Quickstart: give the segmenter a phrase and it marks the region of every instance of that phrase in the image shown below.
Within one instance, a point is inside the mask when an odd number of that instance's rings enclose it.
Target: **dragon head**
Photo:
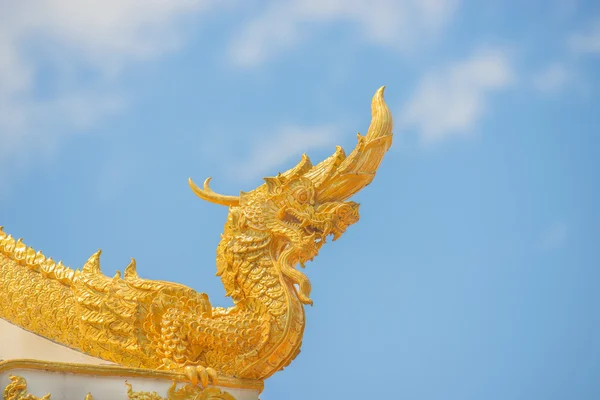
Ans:
[[[200,198],[213,203],[229,206],[230,213],[225,231],[235,232],[250,243],[268,236],[269,250],[275,264],[280,268],[284,276],[298,286],[298,298],[302,303],[311,304],[309,296],[311,288],[309,279],[295,267],[315,258],[328,236],[338,239],[348,227],[359,220],[358,203],[346,200],[371,182],[384,155],[391,145],[392,135],[392,116],[383,98],[383,86],[374,96],[372,104],[372,121],[366,136],[358,135],[358,145],[347,158],[342,148],[338,147],[333,155],[314,166],[305,154],[295,167],[274,177],[265,178],[264,184],[249,192],[241,192],[239,196],[220,195],[210,189],[210,178],[206,179],[202,188],[196,186],[190,178],[189,183],[192,189]],[[230,240],[229,245],[235,242]]]
[[[334,240],[341,236],[348,226],[358,221],[358,204],[351,202],[329,202],[321,203],[317,197],[317,191],[313,182],[304,176],[285,177],[280,175],[273,178],[266,178],[266,187],[263,205],[264,225],[272,235],[280,237],[282,245],[281,253],[287,249],[286,255],[302,265],[315,257],[328,236],[332,235]]]

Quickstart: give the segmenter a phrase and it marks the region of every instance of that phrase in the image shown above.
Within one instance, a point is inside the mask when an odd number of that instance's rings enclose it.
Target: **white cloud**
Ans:
[[[127,105],[125,100],[119,93],[108,93],[97,88],[78,91],[71,91],[49,101],[37,101],[33,98],[22,101],[18,99],[2,98],[0,92],[0,144],[0,163],[14,162],[13,158],[25,161],[30,155],[44,156],[35,152],[46,150],[50,152],[55,148],[57,139],[61,134],[62,119],[68,121],[70,125],[79,129],[85,129],[91,127],[99,118],[119,112]],[[26,152],[18,151],[27,148]]]
[[[427,73],[423,76],[418,84],[415,92],[399,115],[399,126],[407,128],[416,128],[419,132],[422,143],[429,144],[454,136],[469,134],[486,109],[486,104],[491,93],[499,91],[507,87],[514,79],[512,68],[509,58],[504,51],[487,49],[477,52],[467,59],[446,65],[439,69]]]
[[[541,92],[549,94],[559,92],[568,82],[570,78],[569,72],[565,65],[560,63],[554,63],[539,71],[533,78],[533,84],[535,88]]]
[[[317,24],[323,24],[335,21],[348,21],[359,26],[361,36],[373,43],[395,47],[401,50],[408,50],[421,46],[438,35],[449,22],[458,6],[459,0],[299,0],[295,1],[272,1],[264,11],[244,25],[231,45],[230,54],[234,61],[241,66],[253,66],[294,45],[314,32]]]
[[[576,53],[585,54],[600,54],[600,18],[596,18],[591,24],[587,30],[575,33],[570,36],[567,43],[570,49]]]
[[[122,111],[126,103],[125,98],[117,88],[119,72],[133,62],[157,56],[179,46],[183,33],[181,21],[185,16],[202,11],[216,1],[208,0],[20,0],[3,2],[0,14],[0,168],[5,171],[25,162],[28,157],[44,157],[44,152],[55,147],[58,139],[69,132],[85,129],[104,116]],[[50,91],[41,84],[51,86]],[[0,176],[1,183],[7,176]]]
[[[278,130],[276,135],[264,136],[254,142],[258,144],[252,149],[248,159],[232,164],[228,172],[232,178],[243,182],[249,182],[253,179],[276,175],[277,168],[283,168],[278,172],[283,172],[300,161],[302,153],[317,149],[330,148],[334,152],[336,142],[340,135],[340,129],[333,126],[324,126],[308,127],[288,126]]]

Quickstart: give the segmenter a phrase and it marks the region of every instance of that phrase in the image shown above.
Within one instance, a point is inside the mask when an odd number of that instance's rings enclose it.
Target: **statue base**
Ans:
[[[3,393],[2,400],[16,400],[24,398],[31,400],[113,400],[126,399],[149,400],[257,400],[263,388],[263,382],[225,377],[219,377],[217,385],[205,388],[191,385],[184,374],[174,372],[122,367],[84,354],[55,343],[13,325],[0,318],[0,389]]]

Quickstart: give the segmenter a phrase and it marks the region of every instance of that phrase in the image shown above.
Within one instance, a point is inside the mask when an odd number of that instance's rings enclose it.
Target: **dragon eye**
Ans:
[[[352,212],[352,208],[351,207],[347,205],[343,205],[336,210],[336,213],[340,219],[344,220],[350,216]]]
[[[310,195],[308,191],[304,189],[298,189],[294,194],[294,196],[298,202],[302,204],[308,202],[310,199]]]

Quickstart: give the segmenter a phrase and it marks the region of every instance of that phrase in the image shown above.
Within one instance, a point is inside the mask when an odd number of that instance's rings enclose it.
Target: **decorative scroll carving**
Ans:
[[[27,388],[27,383],[24,377],[11,375],[10,378],[11,382],[5,388],[3,392],[3,400],[50,400],[50,394],[46,394],[46,395],[42,397],[38,397],[28,393]]]
[[[0,361],[0,373],[26,369],[29,370],[73,374],[83,376],[99,376],[129,378],[147,378],[170,381],[186,382],[188,378],[185,373],[166,370],[156,370],[126,367],[115,365],[95,365],[71,363],[47,361],[22,359],[12,360]],[[220,387],[252,390],[260,392],[264,389],[264,382],[261,380],[253,380],[220,376],[218,382]]]
[[[127,394],[129,400],[236,400],[230,393],[221,391],[219,388],[211,387],[205,388],[203,389],[197,386],[190,385],[186,385],[179,389],[176,389],[176,382],[174,382],[167,392],[167,397],[161,397],[158,393],[154,392],[133,391],[132,384],[125,383],[128,387]]]
[[[236,400],[232,395],[219,389],[214,387],[202,388],[192,385],[186,385],[179,389],[175,388],[178,383],[174,382],[167,392],[167,397],[162,397],[156,392],[133,391],[132,385],[127,382],[127,399],[132,400]],[[11,382],[5,388],[3,392],[3,400],[51,400],[51,394],[47,394],[42,397],[37,397],[27,392],[27,380],[20,376],[10,375]],[[89,393],[85,396],[85,400],[93,400],[93,396]]]

